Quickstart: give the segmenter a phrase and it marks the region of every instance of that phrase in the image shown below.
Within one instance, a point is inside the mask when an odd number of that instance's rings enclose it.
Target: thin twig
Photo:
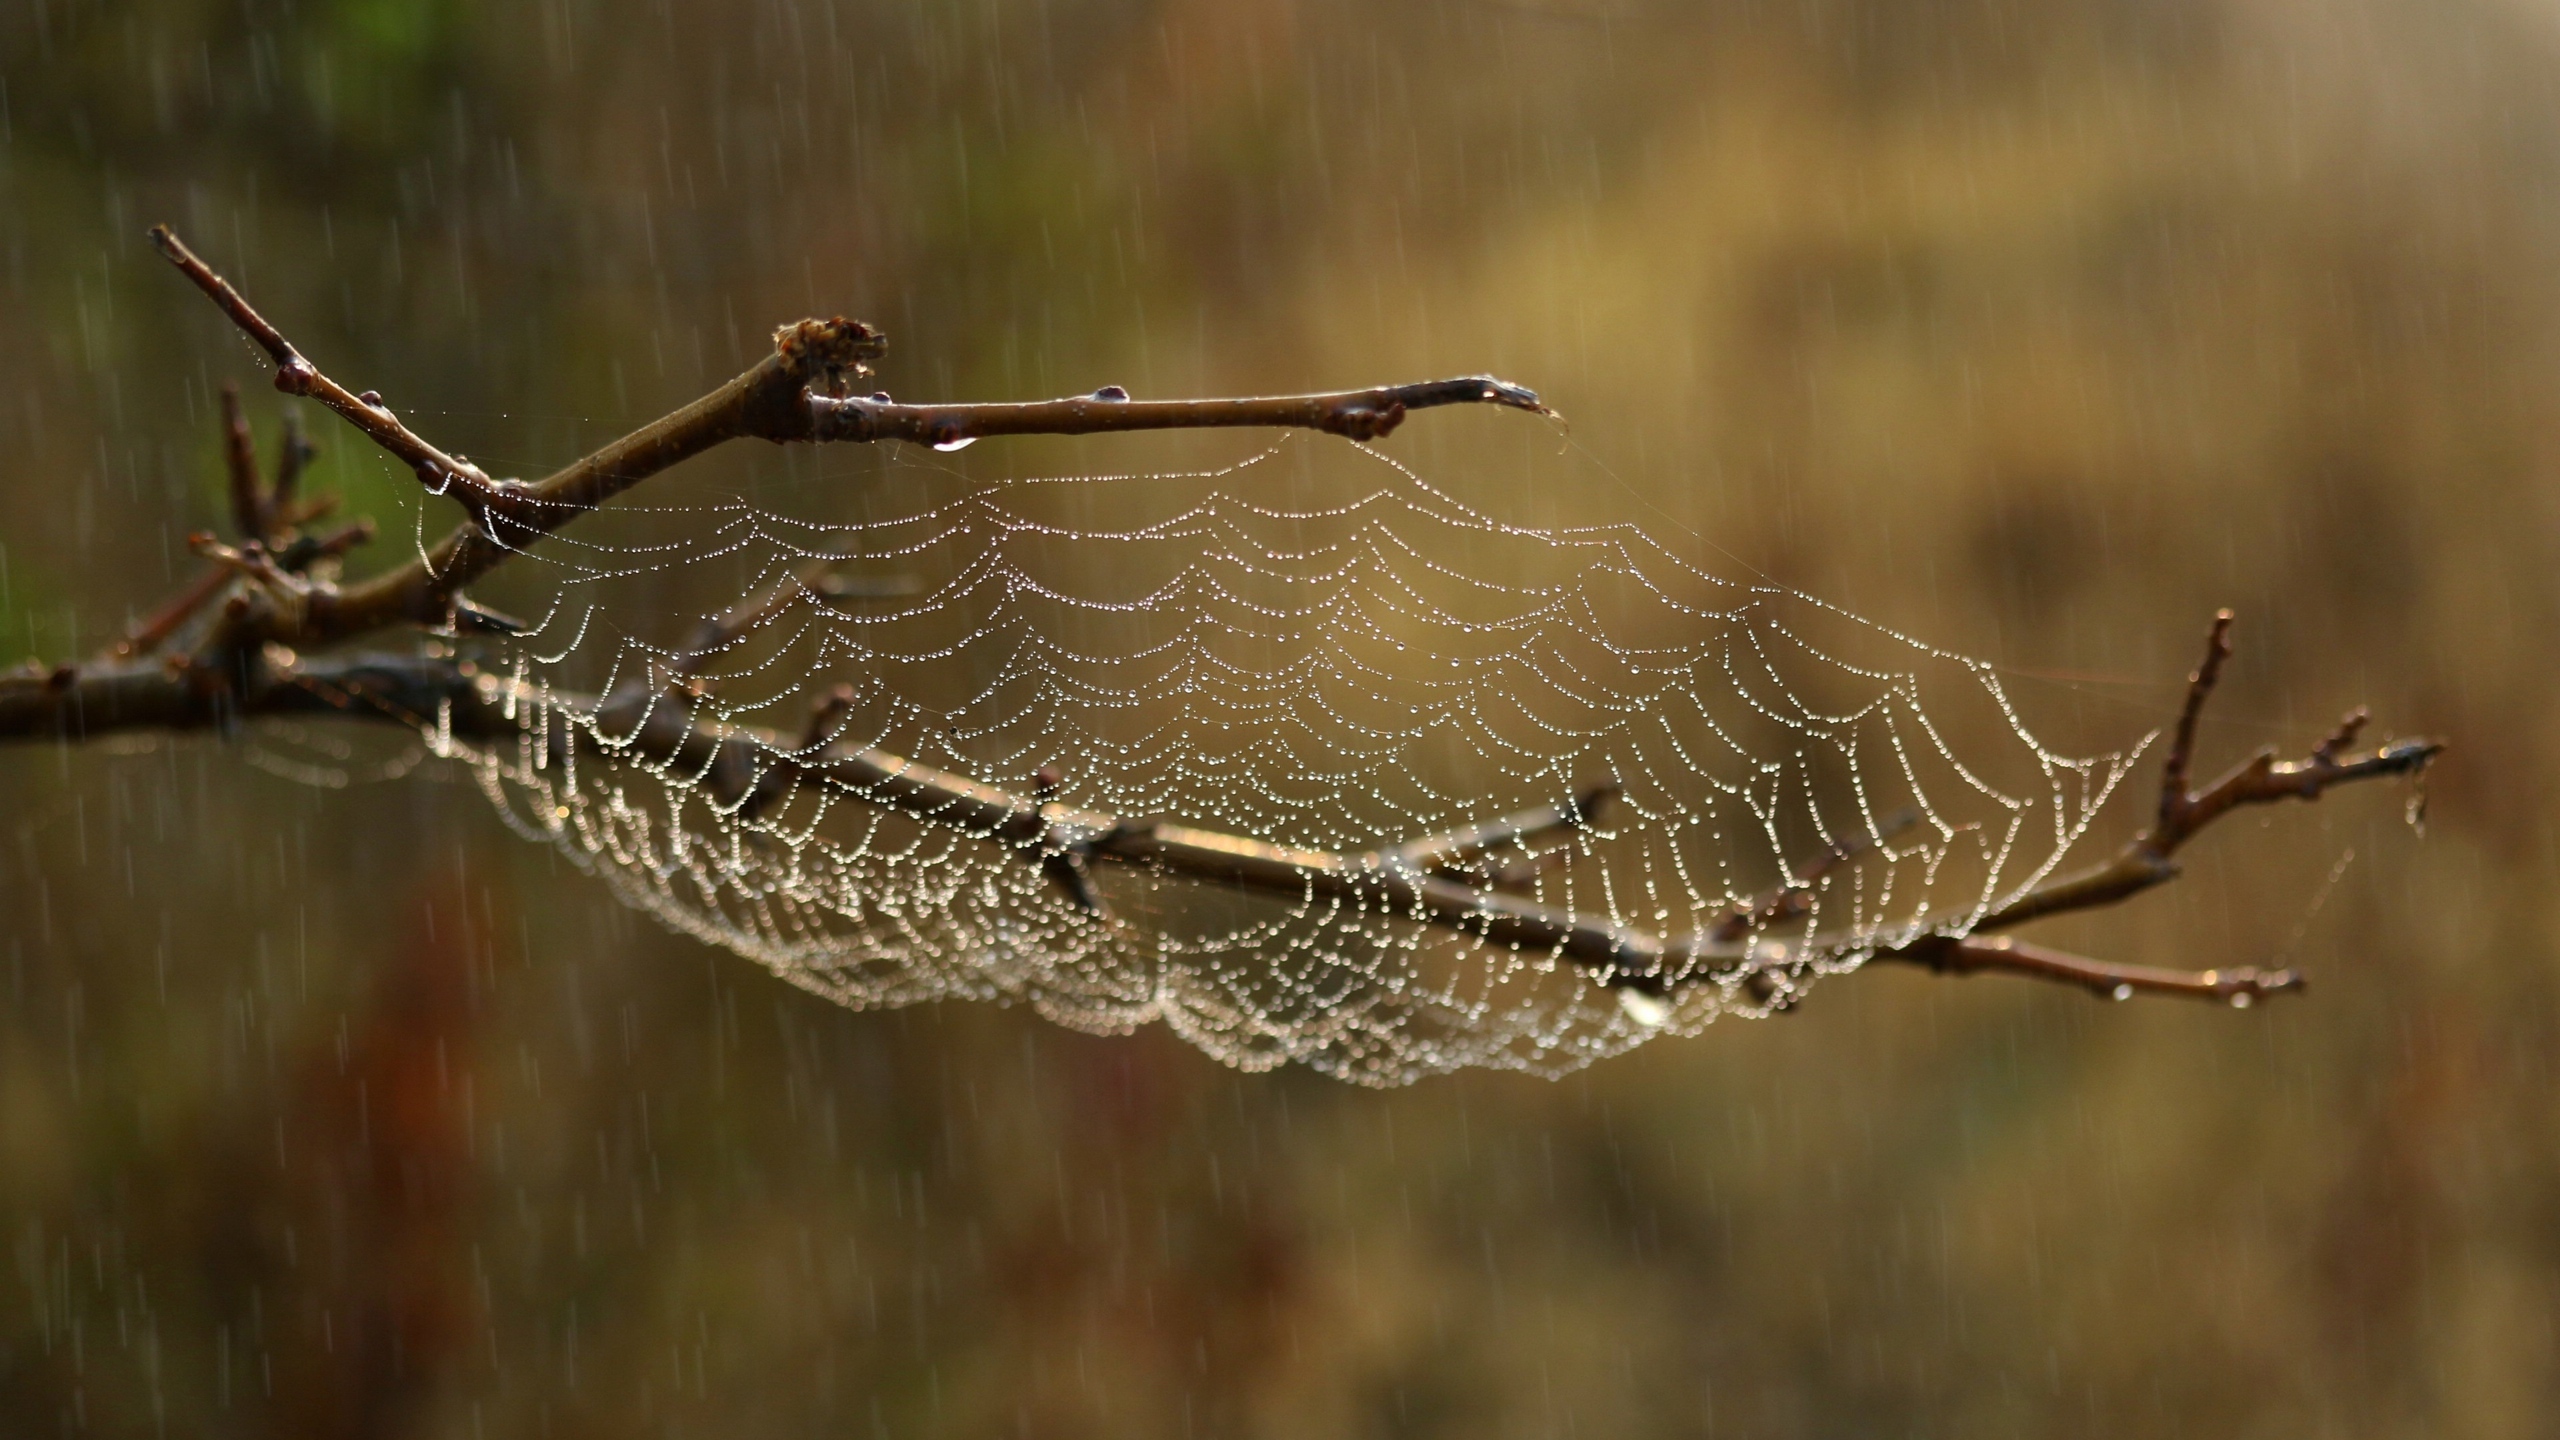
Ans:
[[[242,408],[237,385],[225,382],[220,391],[228,490],[236,531],[245,540],[264,540],[270,537],[273,522],[262,489],[250,426]]]
[[[1843,837],[1793,873],[1788,881],[1747,904],[1736,905],[1710,932],[1720,941],[1737,942],[1754,933],[1804,916],[1810,912],[1819,882],[1838,867],[1883,844],[1918,822],[1918,811],[1906,809],[1894,813],[1879,824],[1874,835],[1862,832]]]
[[[269,353],[276,365],[275,386],[286,394],[316,398],[414,471],[430,489],[452,494],[468,506],[483,507],[504,499],[484,471],[443,452],[409,430],[371,391],[360,397],[329,378],[304,357],[227,282],[190,251],[165,224],[151,229],[150,238],[167,259],[220,306],[239,328]]]
[[[1616,783],[1605,783],[1587,789],[1564,804],[1542,807],[1482,824],[1413,840],[1377,853],[1376,863],[1384,868],[1407,868],[1417,871],[1453,873],[1466,862],[1489,851],[1506,846],[1523,847],[1557,832],[1587,828],[1622,791]]]
[[[902,405],[881,397],[839,399],[813,395],[813,440],[898,440],[950,449],[993,435],[1081,435],[1144,430],[1251,427],[1310,428],[1361,442],[1384,438],[1412,411],[1453,404],[1486,403],[1552,416],[1534,391],[1488,376],[1471,377],[1321,394],[1228,399],[1138,401],[1115,385],[1087,395],[1031,403]]]
[[[232,572],[224,566],[210,566],[157,610],[131,627],[110,651],[111,656],[126,657],[146,654],[154,650],[223,589],[231,580]]]
[[[317,448],[306,435],[295,407],[287,407],[283,415],[275,479],[268,502],[272,525],[299,525],[317,516],[297,512],[296,494],[303,471],[317,455]]]
[[[368,516],[360,518],[325,536],[295,535],[276,553],[277,565],[286,571],[300,572],[322,559],[335,558],[372,539],[376,532],[376,525]]]
[[[2185,699],[2175,725],[2171,746],[2164,760],[2156,823],[2152,833],[2156,836],[2176,835],[2184,824],[2191,801],[2188,788],[2201,713],[2232,653],[2230,635],[2235,616],[2233,610],[2218,610],[2210,626],[2205,655],[2189,678]]]
[[[2444,750],[2442,741],[2423,738],[2393,739],[2364,752],[2344,753],[2366,725],[2365,711],[2354,711],[2303,761],[2278,761],[2272,748],[2262,749],[2200,791],[2190,790],[2197,724],[2230,650],[2231,613],[2224,610],[2214,620],[2205,658],[2193,674],[2165,761],[2161,797],[2155,821],[2106,864],[2046,884],[1983,915],[1970,928],[1975,934],[2005,930],[2045,916],[2111,904],[2177,877],[2175,854],[2208,824],[2237,807],[2294,799],[2314,802],[2333,786],[2357,780],[2419,774]]]
[[[820,560],[789,574],[725,611],[705,619],[672,666],[674,680],[698,691],[697,677],[706,665],[805,595],[814,595],[829,562]]]
[[[1487,377],[1318,395],[1232,400],[1131,402],[1113,386],[1086,397],[1025,405],[900,406],[883,398],[847,399],[832,394],[886,349],[881,332],[856,320],[804,320],[777,331],[775,352],[717,390],[532,484],[496,480],[409,432],[374,395],[354,396],[321,372],[163,225],[151,233],[162,252],[276,360],[278,389],[317,398],[414,470],[429,488],[460,500],[473,518],[409,565],[339,591],[323,590],[293,617],[298,633],[274,637],[299,645],[323,644],[399,623],[449,625],[458,594],[529,543],[597,508],[638,481],[731,439],[759,438],[778,443],[896,439],[951,445],[991,434],[1080,433],[1210,426],[1304,426],[1358,439],[1378,439],[1413,409],[1483,402],[1550,415],[1532,391]]]
[[[2253,967],[2184,971],[2101,961],[2005,937],[1969,937],[1919,948],[1913,962],[1946,974],[2008,973],[2080,986],[2105,999],[2124,1000],[2145,993],[2214,1000],[2244,1008],[2257,1000],[2274,994],[2300,992],[2307,982],[2293,969],[2262,971]]]

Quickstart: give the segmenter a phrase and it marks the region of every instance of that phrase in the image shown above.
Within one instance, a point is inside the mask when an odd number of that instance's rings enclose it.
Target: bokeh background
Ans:
[[[2197,848],[2185,883],[2048,938],[2151,964],[2302,963],[2313,991],[2248,1013],[1880,971],[1826,986],[1797,1014],[1658,1045],[1560,1082],[1476,1073],[1375,1094],[1298,1073],[1231,1074],[1161,1032],[1086,1038],[997,1006],[847,1014],[637,917],[501,825],[451,773],[300,785],[216,738],[0,750],[0,1431],[32,1436],[2552,1435],[2560,1426],[2560,837],[2560,723],[2560,12],[2535,0],[1275,0],[1262,4],[311,0],[21,0],[0,19],[0,665],[92,649],[184,573],[182,536],[220,517],[212,387],[247,380],[262,438],[278,420],[252,359],[142,241],[171,220],[340,377],[382,390],[444,444],[531,473],[732,373],[779,320],[844,311],[886,325],[902,398],[1029,398],[1118,380],[1145,394],[1298,389],[1491,370],[1541,388],[1623,485],[1593,498],[1438,472],[1466,500],[1521,518],[1633,518],[1712,568],[1759,571],[2007,669],[2017,687],[2123,741],[2166,718],[2214,606],[2240,610],[2242,650],[2207,746],[2309,745],[2346,705],[2452,740],[2419,835],[2383,790],[2239,818]],[[328,430],[321,479],[405,543],[415,488]],[[699,497],[780,462],[739,454],[652,483]],[[1039,453],[989,442],[967,457],[984,474]]]

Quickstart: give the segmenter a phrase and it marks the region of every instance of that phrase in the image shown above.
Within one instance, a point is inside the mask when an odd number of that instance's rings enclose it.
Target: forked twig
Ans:
[[[2418,774],[2445,748],[2439,739],[2395,738],[2367,751],[2346,753],[2368,721],[2363,709],[2352,710],[2308,758],[2279,762],[2272,747],[2262,748],[2199,792],[2190,788],[2198,721],[2229,654],[2232,613],[2226,609],[2215,616],[2205,657],[2193,673],[2164,763],[2160,797],[2153,821],[2105,865],[2040,887],[1984,915],[1971,927],[1976,934],[2004,930],[2049,915],[2110,904],[2177,877],[2174,854],[2210,823],[2238,807],[2290,800],[2315,801],[2330,788],[2356,780]]]
[[[1298,426],[1365,440],[1386,435],[1411,409],[1480,402],[1550,415],[1533,392],[1489,376],[1308,396],[1133,402],[1114,386],[1074,399],[1023,405],[899,405],[882,396],[852,400],[833,394],[885,351],[885,338],[870,325],[842,318],[802,321],[777,331],[775,352],[710,394],[592,453],[540,482],[499,481],[410,432],[372,391],[358,397],[325,375],[168,229],[152,230],[154,245],[276,361],[278,389],[318,399],[415,472],[426,487],[462,502],[472,521],[400,569],[348,588],[323,590],[289,620],[293,633],[272,638],[308,648],[395,624],[452,625],[457,596],[527,544],[594,509],[649,476],[731,439],[758,438],[779,443],[902,439],[947,446],[994,434],[1087,434],[1114,431],[1243,426]]]
[[[790,573],[723,612],[705,619],[671,666],[672,679],[681,686],[700,692],[697,679],[704,667],[801,598],[821,594],[817,588],[829,562],[819,560]]]
[[[2111,860],[2093,869],[2040,886],[1975,920],[1961,940],[1934,936],[1874,957],[1960,973],[1999,971],[2067,981],[2116,998],[2145,991],[2242,1002],[2302,987],[2295,971],[2215,970],[2187,973],[2118,965],[1991,936],[2036,919],[2114,904],[2178,876],[2175,854],[2208,824],[2239,807],[2294,799],[2314,802],[2333,786],[2363,779],[2420,774],[2444,749],[2443,741],[2422,738],[2394,739],[2366,752],[2347,753],[2369,720],[2365,709],[2352,710],[2305,760],[2277,761],[2273,747],[2263,748],[2200,791],[2191,788],[2200,717],[2230,655],[2233,613],[2225,609],[2214,616],[2204,657],[2192,674],[2164,761],[2159,799],[2152,822]]]

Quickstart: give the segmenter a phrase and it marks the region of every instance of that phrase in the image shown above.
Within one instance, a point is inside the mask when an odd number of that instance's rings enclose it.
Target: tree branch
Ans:
[[[1976,934],[2004,930],[2051,915],[2111,904],[2178,877],[2174,854],[2207,825],[2236,808],[2291,799],[2316,801],[2330,788],[2357,780],[2419,774],[2444,750],[2442,741],[2422,738],[2394,739],[2365,752],[2345,753],[2368,721],[2361,707],[2350,714],[2305,760],[2279,762],[2272,747],[2262,749],[2199,792],[2189,790],[2198,719],[2230,652],[2231,611],[2216,615],[2204,659],[2193,673],[2164,764],[2160,800],[2152,823],[2105,865],[2044,885],[1982,916],[1970,927]]]
[[[1191,428],[1281,427],[1314,429],[1357,441],[1377,440],[1392,432],[1410,411],[1453,404],[1486,403],[1552,416],[1534,392],[1488,375],[1361,390],[1297,396],[1202,400],[1137,401],[1119,386],[1106,386],[1092,394],[1031,403],[931,405],[897,405],[885,395],[842,399],[812,396],[812,440],[869,441],[895,439],[952,450],[986,436],[1043,434],[1066,435]]]
[[[1116,386],[1071,399],[1020,405],[899,406],[885,396],[842,398],[845,382],[866,376],[887,343],[879,331],[857,320],[805,320],[777,331],[775,352],[720,388],[534,484],[493,479],[461,458],[446,455],[402,425],[375,392],[355,395],[321,372],[168,229],[152,230],[154,245],[275,360],[280,391],[317,398],[414,471],[430,491],[457,499],[472,517],[417,561],[358,585],[318,590],[268,638],[303,646],[321,645],[400,623],[450,626],[459,594],[527,544],[592,510],[651,475],[731,439],[759,438],[778,443],[901,439],[951,448],[984,436],[1250,426],[1301,426],[1364,441],[1386,435],[1411,409],[1479,402],[1552,415],[1526,388],[1484,377],[1316,395],[1249,399],[1133,402]]]
[[[2302,990],[2305,979],[2293,969],[2262,971],[2252,967],[2191,972],[2101,961],[2004,937],[1968,937],[1915,946],[1890,958],[1921,964],[1937,972],[1962,975],[1989,972],[2008,973],[2080,986],[2105,999],[2126,1000],[2142,992],[2216,1000],[2244,1009],[2263,996]]]
[[[1816,960],[1848,952],[1758,939],[1761,929],[1805,913],[1784,898],[1805,894],[1829,869],[1880,842],[1864,835],[1838,842],[1744,915],[1675,940],[1426,871],[1470,851],[1585,824],[1615,787],[1597,787],[1567,804],[1359,855],[1307,850],[1164,821],[1081,811],[954,776],[883,750],[834,745],[847,697],[822,698],[801,737],[744,726],[703,727],[688,706],[661,703],[637,688],[614,701],[553,695],[548,746],[554,754],[580,747],[707,775],[721,804],[753,800],[752,814],[794,788],[815,787],[1014,847],[1090,912],[1100,907],[1083,873],[1090,863],[1119,863],[1280,896],[1382,913],[1560,957],[1594,970],[1605,983],[1656,994],[1680,983],[1741,981],[1760,1002],[1785,1004],[1792,976]],[[307,661],[271,657],[235,691],[232,677],[177,662],[129,662],[0,677],[0,737],[82,737],[137,727],[183,730],[233,722],[244,715],[332,713],[443,729],[461,741],[512,742],[523,734],[534,695],[463,661],[417,656],[370,655]],[[2106,962],[1982,933],[1979,921],[1971,934],[1933,934],[1871,957],[1955,974],[2004,973],[2068,983],[2114,999],[2147,992],[2245,1003],[2302,987],[2295,972],[2240,969],[2183,972]],[[2111,904],[2129,892],[2065,881],[1993,914],[2000,919],[2034,902],[2038,915]],[[2423,761],[2336,760],[2337,736],[2314,753],[2337,772],[2323,784],[2415,770]],[[630,726],[604,747],[572,714]],[[2437,754],[2437,743],[2411,740],[2376,755]]]
[[[1587,828],[1621,792],[1621,787],[1611,782],[1587,789],[1566,804],[1539,808],[1475,826],[1409,841],[1378,854],[1381,865],[1461,876],[1468,861],[1503,846],[1523,846],[1558,832]],[[1488,876],[1501,870],[1498,866],[1484,869]]]
[[[1101,908],[1087,868],[1110,862],[1441,927],[1586,966],[1604,983],[1642,994],[1690,983],[1740,984],[1759,1002],[1783,1007],[1806,967],[1861,954],[1856,944],[1771,940],[1767,931],[1806,915],[1825,875],[1888,839],[1897,824],[1839,841],[1772,892],[1685,936],[1663,936],[1542,904],[1516,892],[1574,847],[1491,865],[1489,853],[1592,824],[1617,787],[1600,786],[1553,806],[1357,854],[1298,849],[1151,817],[1107,816],[1054,803],[1054,777],[1027,798],[877,750],[835,743],[850,697],[831,691],[798,736],[703,721],[686,699],[707,659],[798,598],[835,599],[818,571],[794,575],[706,623],[672,670],[610,698],[549,697],[439,654],[308,655],[296,652],[408,622],[500,633],[514,625],[460,593],[526,544],[593,510],[646,477],[727,440],[965,442],[986,435],[1257,425],[1303,426],[1362,441],[1385,435],[1412,409],[1473,402],[1548,413],[1531,391],[1486,377],[1295,397],[1135,403],[1117,388],[1031,405],[910,406],[840,393],[885,347],[877,330],[847,319],[804,321],[777,332],[775,352],[712,393],[533,484],[495,480],[411,433],[374,394],[349,395],[162,227],[154,243],[277,363],[277,388],[320,400],[473,516],[421,559],[343,589],[309,566],[363,539],[364,523],[321,540],[292,533],[317,510],[291,496],[308,447],[289,431],[274,488],[261,494],[235,400],[224,408],[238,548],[199,538],[215,566],[96,661],[0,674],[0,739],[80,740],[116,730],[221,728],[260,715],[333,714],[427,727],[471,743],[511,743],[547,713],[553,754],[581,746],[706,776],[720,799],[751,816],[800,788],[817,788],[1012,847],[1089,912]],[[2293,971],[2173,971],[2103,962],[1991,935],[2037,918],[2113,904],[2176,876],[2172,855],[2209,823],[2239,806],[2318,797],[2339,783],[2422,772],[2442,744],[2415,738],[2349,754],[2366,718],[2357,710],[2304,760],[2280,762],[2263,750],[2199,792],[2190,787],[2199,718],[2229,654],[2230,614],[2220,614],[2173,730],[2156,816],[2113,860],[1868,957],[1959,974],[2001,972],[2072,984],[2112,997],[2147,992],[2246,1002],[2300,987]],[[151,654],[228,592],[193,653]]]
[[[220,390],[220,405],[223,419],[228,490],[235,526],[243,539],[264,540],[271,530],[271,520],[260,479],[250,426],[242,409],[237,384],[226,382]]]
[[[286,394],[316,398],[418,474],[423,484],[442,493],[450,489],[468,505],[477,496],[485,501],[493,485],[484,472],[442,452],[406,428],[372,391],[358,397],[319,371],[241,297],[231,285],[192,253],[165,224],[149,231],[150,240],[181,273],[206,293],[246,335],[266,350],[276,366],[275,387]]]

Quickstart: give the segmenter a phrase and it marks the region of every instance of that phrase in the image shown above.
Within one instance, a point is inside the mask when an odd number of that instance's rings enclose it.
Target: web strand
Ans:
[[[853,522],[785,515],[748,505],[626,508],[617,539],[563,535],[537,553],[561,591],[540,634],[515,643],[504,667],[533,685],[584,683],[616,698],[566,719],[594,744],[502,746],[458,747],[513,824],[601,873],[627,901],[837,1002],[871,1008],[955,997],[1020,1001],[1076,1028],[1113,1032],[1162,1021],[1225,1062],[1253,1069],[1293,1061],[1373,1085],[1476,1065],[1554,1074],[1732,1013],[1756,1014],[1919,934],[1950,934],[2063,864],[2130,761],[2059,756],[2031,737],[1991,671],[1777,586],[1716,578],[1628,526],[1541,528],[1500,521],[1370,448],[1285,442],[1218,470],[1020,480]],[[1174,874],[1026,852],[1019,837],[880,808],[854,787],[771,785],[793,751],[749,765],[645,761],[619,743],[659,716],[714,733],[749,724],[801,735],[805,754],[830,746],[889,752],[998,790],[1337,854],[1377,854],[1608,789],[1591,822],[1500,835],[1417,868],[1674,942],[1651,972],[1619,972],[1415,919],[1370,891],[1245,892]],[[688,643],[595,618],[632,585],[690,583],[741,576]]]

